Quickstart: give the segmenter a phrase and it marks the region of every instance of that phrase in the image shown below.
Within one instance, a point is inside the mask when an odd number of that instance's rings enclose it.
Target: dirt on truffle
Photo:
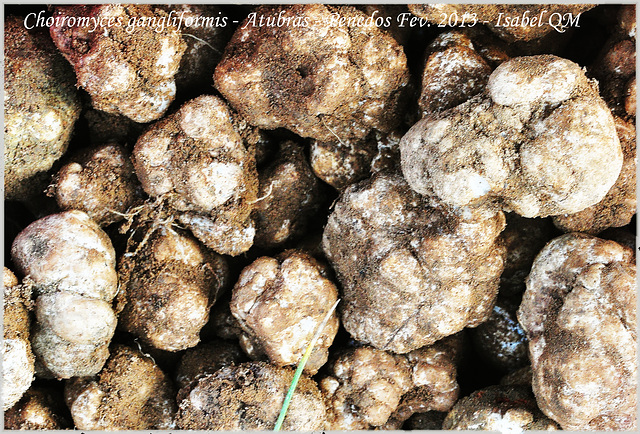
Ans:
[[[120,345],[115,347],[105,367],[97,378],[85,377],[74,378],[67,383],[65,389],[66,400],[71,412],[76,428],[80,430],[103,430],[107,431],[122,430],[171,429],[175,427],[173,419],[176,410],[175,393],[168,378],[155,364],[152,359],[133,349]]]
[[[182,389],[178,394],[179,408],[177,424],[180,429],[215,430],[272,430],[274,426],[294,373],[293,369],[276,367],[263,362],[251,362],[236,366],[225,367],[201,379],[192,388]],[[303,375],[299,381],[283,424],[283,430],[311,431],[324,428],[326,411],[324,402],[316,383],[311,379]]]
[[[633,251],[617,243],[578,233],[572,233],[557,238],[548,243],[536,258],[527,281],[527,288],[517,316],[528,336],[533,375],[533,390],[541,410],[567,430],[636,430],[637,389],[636,274]]]
[[[45,387],[31,387],[23,396],[17,404],[4,413],[4,429],[9,430],[28,430],[32,431],[41,430],[57,430],[68,429],[72,427],[72,423],[68,418],[68,410],[65,406],[62,396],[58,396],[51,388]]]
[[[498,238],[505,222],[502,212],[485,214],[468,211],[457,216],[450,208],[434,203],[414,192],[398,173],[378,173],[368,180],[351,186],[342,194],[330,216],[323,235],[323,250],[333,267],[342,286],[341,318],[345,329],[356,339],[380,349],[403,353],[431,344],[466,327],[473,327],[485,321],[489,315],[497,294],[499,278],[503,268],[504,248]]]
[[[74,123],[79,117],[81,108],[74,85],[75,81],[72,70],[58,52],[46,33],[26,30],[23,17],[7,17],[4,26],[4,92],[5,96],[4,119],[4,177],[5,199],[24,200],[43,192],[47,185],[50,170],[54,163],[65,153],[72,134]]]

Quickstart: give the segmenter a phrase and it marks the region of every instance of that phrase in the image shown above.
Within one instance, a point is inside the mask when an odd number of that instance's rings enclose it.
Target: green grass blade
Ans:
[[[311,354],[316,342],[323,330],[332,314],[335,310],[340,300],[339,298],[327,313],[315,333],[308,345],[303,356],[299,362],[281,409],[279,416],[274,427],[274,431],[279,431],[281,428],[283,423],[293,395],[300,377]]]

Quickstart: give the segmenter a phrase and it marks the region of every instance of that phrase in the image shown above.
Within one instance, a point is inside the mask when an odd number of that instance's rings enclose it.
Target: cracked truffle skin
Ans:
[[[21,274],[30,278],[34,284],[36,324],[32,331],[32,350],[45,369],[44,376],[52,375],[59,379],[81,376],[93,375],[100,371],[108,356],[108,345],[115,331],[116,317],[110,304],[118,289],[115,252],[107,234],[83,212],[74,210],[48,216],[36,221],[23,230],[13,242],[11,253],[13,261]]]
[[[501,64],[490,76],[485,92],[458,106],[437,115],[424,118],[412,127],[400,142],[403,175],[414,190],[425,195],[434,194],[447,204],[455,207],[474,206],[495,206],[516,212],[525,217],[539,217],[578,212],[602,200],[617,179],[623,163],[623,155],[611,112],[598,94],[596,85],[589,81],[580,67],[572,61],[549,55],[516,58]]]
[[[594,235],[612,227],[620,227],[629,224],[632,218],[636,213],[637,202],[636,191],[636,130],[634,124],[615,117],[616,128],[622,147],[624,159],[620,175],[613,186],[601,201],[577,213],[565,215],[553,216],[553,224],[564,232],[582,232]]]
[[[139,351],[117,344],[104,368],[97,377],[74,378],[65,384],[65,397],[73,419],[76,429],[114,431],[124,430],[169,429],[176,428],[173,420],[176,410],[175,395],[169,379],[153,361]]]
[[[256,227],[255,245],[268,248],[278,247],[303,235],[312,218],[318,212],[322,200],[319,180],[315,176],[306,159],[302,146],[291,141],[281,143],[277,159],[259,173],[259,197],[254,206],[253,216]]]
[[[533,375],[532,387],[541,410],[567,430],[636,430],[637,351],[636,346],[636,271],[632,250],[612,241],[606,241],[586,234],[572,233],[553,239],[537,256],[527,281],[527,288],[517,316],[528,336]]]
[[[25,200],[32,196],[40,193],[46,188],[51,167],[66,151],[76,121],[80,115],[81,107],[74,84],[73,72],[59,54],[46,34],[27,31],[21,17],[8,17],[5,23],[4,34],[5,53],[4,74],[4,177],[5,199],[14,200]]]
[[[3,411],[11,408],[29,388],[34,378],[34,357],[29,339],[29,330],[30,322],[28,308],[28,303],[31,297],[31,292],[28,285],[19,285],[16,277],[10,270],[5,267],[3,273],[3,355],[2,364],[3,381],[2,393]]]
[[[250,357],[257,358],[264,354],[274,364],[280,366],[295,365],[299,362],[321,323],[337,299],[338,291],[336,287],[327,277],[322,265],[307,253],[296,250],[288,250],[276,258],[266,257],[259,258],[243,270],[234,288],[230,305],[232,314],[236,317],[243,331],[240,337],[240,343]],[[339,320],[334,311],[321,332],[305,367],[306,372],[313,376],[327,360],[328,351],[338,330]]]
[[[448,208],[437,204],[430,206],[425,198],[412,191],[400,175],[393,173],[378,173],[370,179],[351,186],[339,198],[324,230],[322,248],[333,267],[342,286],[342,323],[353,338],[381,349],[403,354],[431,343],[465,328],[477,326],[490,315],[497,293],[500,274],[503,268],[505,250],[498,238],[505,224],[504,213],[481,213],[468,211],[465,218],[455,214]]]
[[[222,59],[216,68],[214,78],[216,87],[233,106],[254,125],[266,129],[284,127],[301,136],[323,141],[334,140],[336,136],[343,140],[365,137],[373,128],[387,133],[400,122],[403,91],[409,82],[409,74],[403,49],[393,38],[372,24],[333,26],[326,24],[338,14],[347,20],[365,20],[367,15],[351,7],[333,7],[316,4],[260,7],[255,12],[258,16],[291,19],[291,24],[278,27],[253,25],[249,18],[242,23],[228,44]]]
[[[60,169],[57,175],[54,188],[56,201],[61,209],[65,210],[76,209],[86,212],[94,221],[103,226],[122,220],[127,210],[137,202],[142,200],[142,192],[127,151],[121,145],[111,143],[85,151],[74,158]]]
[[[186,103],[174,114],[155,123],[137,141],[132,156],[135,170],[145,192],[154,198],[165,197],[180,222],[191,230],[196,237],[208,247],[221,254],[237,255],[248,250],[253,243],[255,228],[250,216],[258,188],[258,177],[252,152],[246,149],[241,137],[232,124],[231,113],[225,103],[215,96],[203,95]]]
[[[502,432],[521,432],[525,430],[534,430],[538,431],[559,430],[558,424],[544,415],[537,406],[535,398],[528,387],[496,385],[474,392],[470,395],[459,400],[447,415],[442,425],[442,430],[490,430]]]
[[[164,227],[155,231],[145,244],[136,249],[137,253],[123,255],[119,265],[119,276],[126,303],[120,315],[119,326],[156,348],[168,351],[177,351],[196,346],[200,340],[199,334],[201,329],[209,320],[209,311],[222,289],[222,285],[227,279],[228,268],[225,260],[220,256],[207,250],[191,234],[184,234]]]
[[[262,362],[250,362],[239,365],[223,367],[214,374],[201,378],[193,387],[180,390],[178,397],[180,401],[177,422],[178,428],[183,429],[237,431],[242,430],[269,430],[273,429],[286,394],[294,374],[293,369],[278,367]],[[303,374],[293,395],[282,429],[287,430],[307,431],[323,429],[326,418],[326,408],[321,394],[315,381]]]
[[[115,114],[122,114],[137,122],[146,123],[160,118],[174,99],[176,91],[174,76],[177,72],[186,46],[179,31],[167,25],[159,33],[156,27],[147,24],[151,20],[168,19],[168,14],[150,5],[130,5],[110,4],[98,5],[56,6],[52,15],[63,23],[50,27],[51,37],[60,51],[75,69],[78,86],[86,90],[91,97],[94,108]],[[90,26],[68,26],[68,18],[93,17],[99,22],[110,23],[122,22],[122,25],[107,25],[92,32]],[[130,27],[133,19],[146,25]]]

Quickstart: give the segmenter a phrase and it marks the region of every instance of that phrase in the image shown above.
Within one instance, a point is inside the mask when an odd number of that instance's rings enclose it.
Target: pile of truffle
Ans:
[[[5,212],[7,261],[4,270],[3,408],[5,429],[188,430],[273,430],[298,363],[313,339],[317,337],[283,423],[286,430],[437,429],[524,430],[636,430],[637,385],[635,229],[636,193],[635,72],[635,6],[487,5],[332,6],[316,4],[278,6],[106,5],[49,7],[50,28],[25,26],[39,9],[12,6],[5,21]],[[525,12],[580,16],[581,26],[557,31],[552,26],[496,27],[498,13],[514,16]],[[437,27],[443,16],[474,14],[479,22],[472,27]],[[200,24],[235,16],[239,24],[175,26],[170,19],[176,15]],[[430,27],[397,26],[397,14],[411,14]],[[391,17],[390,26],[377,26],[371,15]],[[123,23],[92,30],[82,19],[95,23]]]

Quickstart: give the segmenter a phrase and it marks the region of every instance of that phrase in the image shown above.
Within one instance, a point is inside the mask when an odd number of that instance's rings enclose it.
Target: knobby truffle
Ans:
[[[216,87],[237,111],[244,115],[251,124],[266,129],[285,127],[299,135],[323,141],[341,139],[363,138],[373,129],[388,132],[399,123],[403,91],[408,84],[409,76],[403,49],[394,39],[373,24],[357,25],[358,20],[365,21],[366,15],[352,7],[333,7],[315,4],[257,8],[254,16],[282,18],[290,21],[288,25],[274,26],[257,25],[251,21],[253,13],[241,24],[226,48],[222,59],[216,68],[214,78]],[[329,25],[334,12],[345,19],[345,25]]]
[[[285,252],[276,258],[266,257],[259,258],[243,270],[234,288],[231,303],[231,312],[238,320],[243,332],[240,336],[240,343],[249,356],[257,358],[265,354],[271,362],[278,366],[295,365],[299,362],[321,323],[337,299],[338,290],[327,277],[322,265],[309,255],[301,251],[291,250]],[[306,372],[313,374],[327,361],[329,348],[337,332],[338,326],[338,317],[333,312],[320,334],[305,368]]]
[[[107,234],[83,212],[74,210],[45,217],[31,224],[18,235],[12,245],[11,256],[20,273],[33,281],[33,288],[36,299],[35,312],[36,322],[31,339],[33,350],[44,370],[43,375],[53,375],[57,379],[93,375],[100,371],[109,354],[108,345],[115,331],[116,319],[111,303],[118,290],[115,252]]]
[[[184,234],[168,227],[162,227],[152,233],[145,243],[136,247],[135,251],[126,253],[119,262],[119,271],[122,295],[126,303],[120,315],[119,326],[156,348],[168,351],[178,351],[195,346],[200,341],[199,334],[200,330],[208,321],[210,308],[217,298],[228,278],[228,269],[225,261],[221,256],[209,251],[189,234]]]
[[[131,5],[109,4],[96,5],[57,6],[54,10],[55,25],[50,28],[51,37],[58,48],[75,69],[78,85],[90,94],[95,108],[111,113],[120,113],[137,122],[147,123],[161,117],[175,97],[176,87],[174,79],[186,46],[178,30],[169,26],[163,26],[161,30],[147,23],[168,17],[164,11],[149,5]],[[92,31],[91,25],[68,25],[74,22],[80,23],[82,17],[90,17],[101,23],[113,23],[121,21],[122,25],[105,25]]]
[[[554,239],[538,254],[527,281],[527,288],[517,315],[528,336],[533,375],[533,389],[540,409],[567,430],[635,430],[637,402],[636,299],[636,272],[632,250],[611,241],[607,241],[584,234],[572,233]]]
[[[490,75],[486,91],[458,106],[437,115],[424,118],[412,127],[400,143],[403,173],[411,188],[424,195],[436,195],[444,202],[454,207],[494,205],[530,217],[575,213],[602,200],[617,179],[622,166],[623,156],[611,112],[598,94],[596,85],[588,80],[578,64],[550,55],[515,58],[502,64]]]
[[[175,113],[154,124],[138,139],[133,152],[133,160],[136,173],[146,193],[152,197],[165,199],[173,211],[174,216],[208,247],[222,254],[238,255],[249,249],[253,243],[255,228],[250,215],[256,200],[258,181],[253,154],[244,145],[241,137],[232,124],[230,111],[220,99],[214,96],[203,95],[186,103]]]
[[[443,205],[430,206],[427,200],[411,190],[399,174],[378,173],[368,180],[353,185],[343,192],[328,220],[323,237],[323,250],[335,270],[342,287],[342,319],[344,327],[356,339],[380,349],[403,353],[428,345],[465,327],[478,325],[489,316],[497,294],[499,278],[503,268],[504,248],[497,239],[506,222],[502,212],[484,214],[467,211],[466,215],[457,215]]]

